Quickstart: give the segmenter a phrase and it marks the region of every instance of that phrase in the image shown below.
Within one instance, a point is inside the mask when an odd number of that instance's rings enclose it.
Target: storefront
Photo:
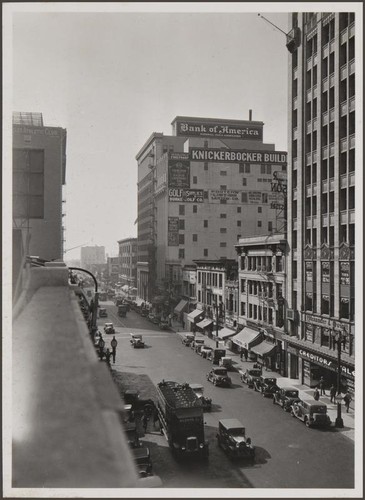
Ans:
[[[256,355],[250,352],[251,348],[262,341],[263,335],[261,331],[252,329],[252,328],[246,326],[237,334],[232,338],[232,350],[236,352],[241,352],[242,349],[247,349],[250,359],[255,359]]]
[[[337,352],[333,350],[333,354],[324,353],[324,349],[319,346],[308,348],[303,341],[295,341],[295,345],[289,345],[290,354],[296,356],[301,362],[301,372],[299,374],[303,384],[314,388],[318,383],[322,376],[325,381],[325,387],[328,388],[333,384],[337,389],[338,366]],[[341,359],[341,379],[340,377],[341,391],[343,392],[347,389],[354,391],[354,386],[355,370],[354,363],[349,360],[347,356],[344,356],[344,359]]]
[[[204,335],[211,336],[212,334],[213,324],[213,320],[207,318],[195,324],[197,327],[199,331],[201,331]]]
[[[176,319],[180,322],[182,323],[183,322],[182,319],[183,313],[186,309],[188,305],[188,301],[183,299],[181,299],[174,309],[174,314],[176,315]]]
[[[251,352],[255,354],[257,357],[256,361],[263,366],[268,369],[272,370],[276,370],[276,345],[268,340],[263,340],[262,342],[256,345],[251,347]]]
[[[200,321],[201,321],[204,314],[204,311],[200,309],[195,309],[187,315],[188,323],[188,330],[191,331],[195,331],[196,329],[196,324]]]

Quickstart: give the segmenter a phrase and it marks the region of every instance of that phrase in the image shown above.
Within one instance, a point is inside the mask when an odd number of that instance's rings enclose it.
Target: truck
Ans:
[[[122,304],[118,305],[118,315],[122,317],[126,317],[127,311],[127,306],[125,304]]]
[[[161,429],[161,433],[165,435],[172,453],[177,457],[197,455],[203,458],[207,458],[209,454],[208,442],[204,438],[204,426],[203,407],[193,390],[187,383],[182,384],[172,381],[164,381],[157,384],[157,393],[158,397],[157,410]]]

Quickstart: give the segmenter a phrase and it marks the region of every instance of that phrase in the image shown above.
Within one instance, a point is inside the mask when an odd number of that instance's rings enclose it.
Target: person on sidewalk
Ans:
[[[116,354],[116,350],[118,343],[114,335],[113,338],[111,342],[112,352],[113,362],[115,365]]]
[[[147,429],[149,419],[147,415],[145,413],[142,420],[142,422],[145,435],[147,431]]]
[[[317,401],[318,401],[320,397],[320,393],[319,392],[318,387],[316,387],[314,392],[313,396],[316,402]]]
[[[346,409],[346,413],[350,412],[349,411],[350,404],[352,400],[352,397],[349,391],[347,391],[344,397],[344,401]]]
[[[320,395],[324,395],[326,396],[325,390],[324,387],[325,382],[323,376],[320,377],[319,385],[320,391]]]
[[[336,389],[333,384],[332,384],[330,388],[330,399],[331,403],[335,403]]]

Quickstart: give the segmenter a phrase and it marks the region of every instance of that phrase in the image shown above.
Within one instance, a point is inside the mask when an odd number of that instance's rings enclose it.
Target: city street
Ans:
[[[156,384],[163,379],[181,382],[195,382],[204,384],[206,396],[213,398],[213,408],[211,413],[205,413],[206,435],[210,445],[210,457],[207,463],[196,461],[178,462],[173,459],[165,438],[151,427],[143,439],[150,449],[155,474],[161,477],[164,487],[245,488],[350,488],[354,486],[354,447],[352,442],[334,430],[308,429],[303,423],[287,414],[270,400],[242,385],[238,373],[231,373],[233,383],[231,388],[219,388],[206,381],[206,375],[212,365],[189,348],[184,346],[179,335],[171,332],[162,332],[154,325],[134,311],[129,311],[126,318],[119,318],[116,313],[116,306],[110,302],[105,302],[100,305],[108,308],[108,317],[98,321],[100,331],[104,322],[110,321],[114,323],[118,343],[116,363],[112,367],[123,375],[131,388],[134,380],[143,375],[147,383]],[[230,461],[218,446],[215,439],[219,418],[239,418],[256,448],[256,457],[254,465]],[[129,339],[129,332],[139,330],[146,344],[146,349],[131,349]],[[107,347],[112,336],[106,336]]]

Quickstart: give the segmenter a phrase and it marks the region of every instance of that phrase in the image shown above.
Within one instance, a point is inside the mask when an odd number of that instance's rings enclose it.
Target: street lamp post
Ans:
[[[342,331],[338,331],[334,339],[334,343],[337,344],[338,353],[338,357],[337,364],[338,362],[337,373],[337,415],[335,423],[335,427],[343,429],[344,425],[341,413],[341,400],[340,396],[341,390],[341,348],[345,345],[346,341],[346,337]]]

